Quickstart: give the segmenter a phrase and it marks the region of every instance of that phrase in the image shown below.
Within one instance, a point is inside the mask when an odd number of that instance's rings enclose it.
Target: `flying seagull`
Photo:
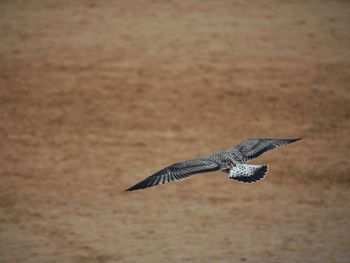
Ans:
[[[256,138],[258,139],[246,139],[240,144],[236,145],[229,149],[202,157],[173,164],[157,172],[131,187],[125,191],[132,191],[150,187],[157,185],[188,178],[193,175],[203,173],[218,171],[222,171],[228,173],[229,179],[233,179],[245,183],[252,183],[261,180],[266,176],[268,169],[268,165],[251,165],[246,163],[256,158],[266,152],[274,149],[280,146],[296,142],[302,138],[288,139]]]

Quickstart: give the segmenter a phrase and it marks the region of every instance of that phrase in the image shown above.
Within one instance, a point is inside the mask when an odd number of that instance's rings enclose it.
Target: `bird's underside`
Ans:
[[[196,174],[218,171],[222,171],[228,173],[228,177],[235,180],[246,183],[250,183],[258,181],[262,179],[266,176],[268,169],[268,165],[250,165],[246,163],[258,157],[264,153],[283,145],[295,142],[302,138],[292,139],[274,139],[263,138],[259,139],[248,139],[230,149],[219,152],[200,158],[181,162],[173,164],[157,172],[131,187],[125,191],[132,191],[154,186],[157,185],[188,178]]]

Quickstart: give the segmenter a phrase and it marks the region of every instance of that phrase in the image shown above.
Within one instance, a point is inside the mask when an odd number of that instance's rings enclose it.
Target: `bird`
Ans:
[[[268,165],[258,165],[248,164],[248,162],[260,156],[264,153],[275,149],[281,146],[296,142],[302,138],[284,139],[262,138],[252,138],[245,140],[241,143],[234,146],[228,149],[208,155],[207,156],[181,162],[175,163],[162,169],[136,184],[125,190],[128,191],[133,191],[171,182],[185,179],[197,174],[221,171],[228,174],[228,178],[245,183],[253,183],[261,180],[267,175],[268,169]]]

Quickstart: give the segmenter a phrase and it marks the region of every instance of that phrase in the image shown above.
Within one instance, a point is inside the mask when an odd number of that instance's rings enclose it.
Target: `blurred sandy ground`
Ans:
[[[1,1],[0,6],[0,179],[0,262],[309,262],[350,262],[349,154],[350,106],[350,1],[204,1],[200,0],[182,1]],[[271,164],[267,179],[258,184],[246,185],[228,180],[224,174],[217,173],[129,194],[123,190],[166,165],[230,147],[248,137],[296,137],[303,136],[302,141],[265,155],[256,162]]]

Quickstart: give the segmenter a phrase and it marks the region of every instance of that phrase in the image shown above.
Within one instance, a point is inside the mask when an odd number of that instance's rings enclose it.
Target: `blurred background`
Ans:
[[[299,1],[270,0],[264,1],[192,0],[184,1],[130,0],[70,1],[38,0],[32,1],[0,0],[0,249],[0,262],[285,262],[350,262],[350,170],[349,165],[350,143],[350,2],[321,0]],[[226,174],[214,173],[137,192],[123,191],[166,165],[228,148],[249,137],[303,137],[302,141],[266,154],[254,163],[270,164],[269,175],[261,183],[248,185],[229,180]]]

